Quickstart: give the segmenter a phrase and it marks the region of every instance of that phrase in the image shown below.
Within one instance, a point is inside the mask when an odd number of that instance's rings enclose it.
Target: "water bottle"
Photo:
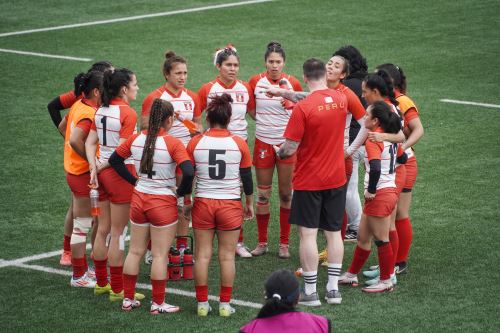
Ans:
[[[169,280],[174,281],[179,280],[181,277],[181,267],[180,258],[181,260],[180,252],[174,247],[173,246],[170,250],[169,257],[168,274],[169,272]]]
[[[184,126],[188,129],[190,134],[194,134],[198,133],[197,126],[194,122],[190,120],[185,118],[181,113],[176,113],[176,116],[179,121],[183,123]]]
[[[100,215],[99,198],[99,193],[97,189],[91,189],[90,192],[90,196],[91,212],[91,216],[96,217]]]
[[[290,110],[294,108],[295,103],[287,99],[283,98],[283,105],[286,110]],[[283,89],[289,90],[288,85],[286,80],[281,80],[279,83],[279,87]]]
[[[192,251],[189,247],[187,248],[186,248],[184,252],[183,265],[183,279],[188,280],[192,280],[193,278],[193,255]]]

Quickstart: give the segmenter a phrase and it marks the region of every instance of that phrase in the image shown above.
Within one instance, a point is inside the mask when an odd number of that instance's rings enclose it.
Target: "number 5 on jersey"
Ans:
[[[216,159],[219,157],[216,155],[224,155],[226,154],[226,150],[210,149],[209,152],[209,161],[208,166],[209,178],[218,180],[220,179],[224,179],[226,175],[226,162],[222,159]]]

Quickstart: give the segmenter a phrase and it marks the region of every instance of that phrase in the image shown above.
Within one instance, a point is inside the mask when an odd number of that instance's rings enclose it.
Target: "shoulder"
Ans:
[[[404,113],[410,109],[413,108],[417,109],[415,104],[412,99],[405,95],[401,94],[396,99],[399,103],[399,107],[402,112],[403,113]]]
[[[196,101],[198,98],[198,94],[188,89],[185,89],[185,93],[193,100]]]
[[[238,80],[238,84],[247,89],[248,93],[249,92],[252,90],[250,84],[247,82],[242,80]]]

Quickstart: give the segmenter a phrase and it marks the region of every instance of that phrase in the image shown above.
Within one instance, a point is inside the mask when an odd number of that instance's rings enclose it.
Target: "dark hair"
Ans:
[[[88,72],[95,71],[104,72],[113,68],[113,64],[109,61],[100,61],[95,63],[94,63],[88,71]]]
[[[267,61],[267,59],[271,53],[276,53],[280,54],[283,59],[284,62],[286,59],[285,51],[284,50],[279,42],[272,41],[267,45],[267,49],[264,56],[265,61]]]
[[[225,48],[221,50],[217,50],[214,63],[220,65],[225,61],[231,56],[235,56],[238,60],[239,63],[239,56],[236,50],[232,44],[228,44]]]
[[[132,76],[135,75],[133,72],[125,68],[115,69],[113,72],[109,71],[104,72],[104,86],[102,98],[102,102],[103,106],[108,107],[110,102],[112,98],[119,96],[121,88],[128,85],[132,80]]]
[[[348,60],[350,67],[350,71],[351,75],[357,74],[361,74],[362,77],[366,76],[368,69],[367,63],[365,58],[363,57],[358,49],[351,45],[347,45],[340,48],[334,52],[332,56],[339,55],[343,57]]]
[[[167,118],[172,117],[174,113],[173,105],[168,101],[157,98],[152,102],[147,135],[145,142],[140,164],[140,173],[149,174],[153,171],[153,159],[157,134]]]
[[[163,73],[165,76],[169,74],[173,67],[175,63],[178,63],[187,64],[187,61],[182,57],[176,54],[175,52],[171,51],[167,51],[165,54],[165,61],[163,65]]]
[[[221,94],[223,95],[213,97],[208,105],[206,109],[206,117],[209,122],[211,127],[216,124],[226,128],[229,123],[232,113],[232,108],[231,104],[233,101],[230,95],[226,93]]]
[[[376,72],[367,76],[364,80],[366,86],[371,89],[377,89],[383,98],[384,97],[389,98],[393,105],[398,106],[399,102],[395,99],[395,95],[393,87],[392,80],[388,73],[384,70],[377,70]]]
[[[401,119],[399,115],[395,112],[391,112],[391,107],[386,103],[382,101],[378,101],[369,106],[373,118],[379,119],[380,126],[386,133],[390,133],[397,134],[401,129]]]
[[[74,92],[76,96],[80,96],[83,93],[87,98],[93,89],[97,88],[102,95],[103,89],[103,73],[99,71],[90,71],[85,74],[83,73],[78,74],[74,79],[75,88]]]
[[[267,301],[258,313],[257,318],[265,318],[288,312],[295,311],[295,307],[298,301],[299,295],[299,282],[292,272],[288,270],[282,269],[274,272],[269,276],[265,283],[265,293]]]
[[[384,70],[389,74],[392,79],[394,87],[404,94],[406,93],[407,84],[406,81],[406,77],[401,67],[398,66],[391,63],[386,63],[376,67],[377,70]]]
[[[320,60],[316,58],[311,58],[307,60],[306,60],[303,65],[303,73],[306,78],[312,80],[318,80],[325,76],[326,72],[326,68],[324,63]]]
[[[333,55],[332,58],[336,56],[337,57],[341,58],[344,62],[344,65],[342,69],[342,73],[345,73],[345,77],[349,76],[350,72],[350,66],[349,62],[346,58],[341,55]]]

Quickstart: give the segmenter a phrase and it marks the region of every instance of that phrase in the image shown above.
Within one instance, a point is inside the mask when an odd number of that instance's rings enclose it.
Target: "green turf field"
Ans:
[[[367,59],[371,69],[382,62],[393,62],[403,67],[408,79],[408,90],[420,109],[426,134],[416,148],[419,164],[419,173],[411,213],[414,235],[409,274],[400,278],[395,292],[388,295],[365,295],[358,289],[341,288],[344,300],[341,306],[324,306],[309,311],[331,317],[335,331],[382,332],[498,331],[500,326],[500,271],[499,267],[500,205],[500,108],[442,103],[441,98],[499,105],[500,5],[499,1],[277,1],[129,21],[7,36],[3,33],[208,6],[237,0],[135,1],[52,1],[4,1],[0,2],[0,49],[5,49],[112,61],[117,67],[127,67],[136,72],[140,88],[138,100],[131,104],[139,112],[143,97],[163,83],[161,69],[164,51],[171,49],[188,58],[190,72],[187,87],[194,91],[217,75],[211,61],[213,51],[229,42],[235,44],[241,56],[240,78],[245,80],[263,70],[263,56],[267,42],[279,40],[287,52],[286,71],[300,78],[303,60],[313,56],[326,60],[340,45],[351,44],[357,46]],[[2,117],[0,124],[0,223],[3,231],[0,235],[0,331],[112,331],[233,332],[256,315],[258,310],[248,306],[236,306],[237,313],[227,320],[214,315],[200,320],[195,314],[196,302],[193,297],[167,294],[167,301],[181,306],[184,310],[177,314],[153,317],[148,312],[149,290],[144,307],[131,313],[122,313],[117,304],[110,304],[105,297],[96,297],[89,291],[69,288],[69,269],[59,267],[57,255],[29,261],[5,262],[61,249],[63,222],[70,196],[62,165],[62,139],[53,126],[46,109],[47,104],[54,96],[71,89],[74,75],[87,69],[91,63],[0,52],[0,101]],[[270,231],[271,254],[247,261],[238,260],[234,299],[256,303],[262,302],[263,281],[270,272],[278,268],[294,269],[299,266],[296,229],[292,229],[291,260],[285,261],[277,259],[278,225],[277,194],[274,190]],[[257,241],[255,220],[245,224],[247,245],[254,247]],[[218,268],[212,264],[209,294],[218,295]],[[169,287],[192,292],[193,282],[169,283]],[[327,270],[320,270],[318,290],[323,298]],[[350,262],[354,247],[346,244],[345,266]],[[142,267],[140,283],[148,283],[147,267]]]

